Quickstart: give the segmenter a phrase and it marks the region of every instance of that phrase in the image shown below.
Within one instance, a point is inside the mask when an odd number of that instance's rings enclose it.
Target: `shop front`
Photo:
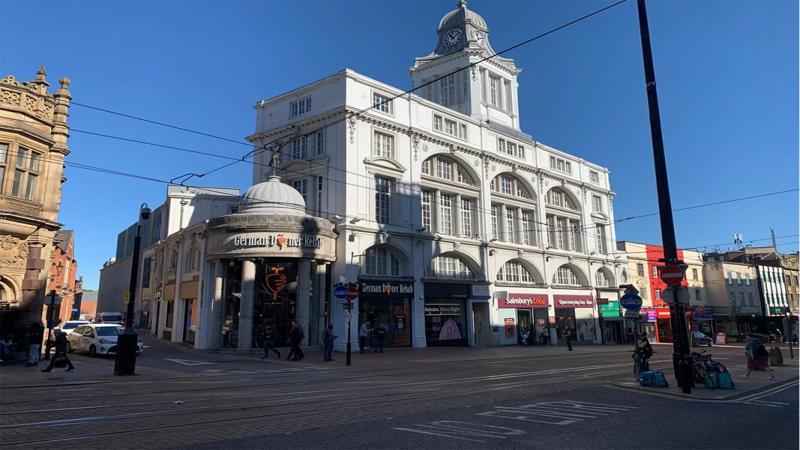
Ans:
[[[370,329],[374,329],[381,325],[388,330],[384,343],[385,347],[410,347],[412,332],[411,328],[412,320],[412,313],[411,306],[414,296],[414,280],[390,280],[392,281],[359,278],[358,282],[359,288],[359,306],[358,323],[367,323]],[[372,346],[370,335],[368,346]]]
[[[246,350],[262,346],[267,329],[271,328],[277,333],[279,345],[286,345],[293,321],[297,321],[305,333],[304,345],[317,345],[323,329],[327,297],[318,293],[330,292],[330,286],[319,285],[329,278],[319,275],[321,268],[328,270],[335,257],[335,235],[332,224],[327,220],[305,215],[304,201],[299,193],[273,176],[269,181],[255,185],[246,192],[237,213],[213,218],[208,221],[205,228],[206,248],[203,272],[209,279],[203,285],[205,290],[202,298],[206,302],[199,310],[202,335],[198,348],[228,348]],[[187,306],[187,324],[190,331],[194,320],[194,300]]]
[[[595,300],[592,295],[580,294],[558,294],[553,296],[553,300],[556,323],[556,335],[559,340],[564,339],[564,331],[569,327],[575,332],[575,342],[592,343],[596,343],[597,339],[598,321],[595,315]]]
[[[529,333],[529,344],[547,344],[548,324],[548,296],[546,292],[513,292],[499,291],[495,293],[498,310],[498,316],[504,327],[504,331],[501,337],[501,343],[507,345],[520,343],[522,333]]]
[[[656,318],[655,329],[657,338],[656,342],[661,343],[672,343],[673,340],[672,335],[672,329],[670,309],[662,307],[655,307]]]
[[[657,314],[655,308],[642,308],[640,311],[639,328],[636,334],[646,333],[647,337],[650,342],[656,342],[656,326]]]
[[[471,292],[471,284],[462,283],[424,282],[425,295],[424,312],[425,325],[426,345],[431,347],[444,346],[468,346],[468,339],[467,302]]]
[[[625,343],[625,337],[624,322],[622,318],[619,301],[599,298],[598,304],[602,333],[602,342],[605,344],[620,344]]]

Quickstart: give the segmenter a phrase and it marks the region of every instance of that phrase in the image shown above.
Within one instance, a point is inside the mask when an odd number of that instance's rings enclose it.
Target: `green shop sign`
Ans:
[[[606,304],[600,304],[600,317],[620,317],[620,310],[618,301],[610,301]]]

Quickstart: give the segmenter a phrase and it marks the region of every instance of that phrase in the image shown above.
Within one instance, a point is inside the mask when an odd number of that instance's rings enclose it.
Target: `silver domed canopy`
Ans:
[[[304,216],[306,207],[304,198],[298,191],[280,181],[280,177],[276,175],[269,176],[268,181],[256,184],[251,187],[245,192],[241,201],[240,201],[238,213],[243,214],[274,214]]]
[[[488,32],[488,27],[485,21],[480,15],[466,7],[466,1],[460,0],[457,9],[450,12],[443,16],[437,29],[438,32],[444,31],[454,28],[459,27],[468,22],[473,26],[485,32]]]

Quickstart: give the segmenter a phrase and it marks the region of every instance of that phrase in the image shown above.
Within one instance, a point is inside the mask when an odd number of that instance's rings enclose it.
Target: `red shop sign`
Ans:
[[[656,312],[657,318],[662,319],[668,319],[671,317],[669,308],[656,308]]]
[[[509,293],[507,298],[498,298],[498,308],[547,308],[548,303],[546,294],[529,294]]]
[[[562,308],[594,308],[594,297],[587,295],[554,295],[554,306]]]

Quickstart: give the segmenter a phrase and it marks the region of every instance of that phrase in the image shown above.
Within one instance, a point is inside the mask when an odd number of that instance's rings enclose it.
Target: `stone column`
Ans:
[[[508,231],[506,213],[507,209],[505,204],[501,204],[499,213],[498,222],[498,240],[504,242],[511,242],[513,238],[509,233],[510,229]]]
[[[239,315],[238,332],[238,349],[243,350],[249,350],[252,346],[253,310],[254,306],[255,286],[255,278],[256,270],[255,263],[251,260],[244,260],[242,263],[242,278],[241,282],[242,290]]]
[[[461,202],[462,198],[460,194],[456,194],[454,197],[454,204],[452,209],[454,216],[454,223],[453,234],[458,236],[462,234],[463,230],[461,212]]]
[[[441,216],[440,212],[441,208],[441,191],[437,190],[436,189],[434,199],[434,205],[432,205],[433,211],[433,220],[434,222],[431,227],[431,232],[439,232],[441,229]]]
[[[310,338],[311,334],[309,327],[310,295],[309,289],[310,283],[310,260],[303,259],[298,262],[298,275],[296,296],[297,300],[296,309],[296,319],[305,331],[306,338],[305,343],[306,347],[311,344]]]
[[[207,333],[208,339],[208,346],[211,348],[217,348],[221,347],[221,329],[224,310],[223,285],[225,265],[223,261],[216,261],[214,265],[214,272],[212,297],[211,306],[211,325]]]

